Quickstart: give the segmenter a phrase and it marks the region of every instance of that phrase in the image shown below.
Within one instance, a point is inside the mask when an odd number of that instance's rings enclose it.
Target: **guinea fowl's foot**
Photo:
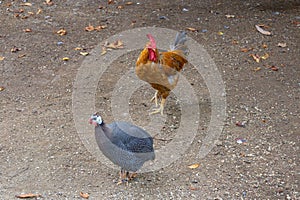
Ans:
[[[117,185],[122,185],[120,184],[126,183],[127,186],[128,184],[128,174],[125,170],[121,169],[120,174],[120,178],[118,182],[117,181]]]
[[[137,173],[133,172],[135,173],[128,173],[128,179],[129,181],[137,177]]]
[[[156,91],[154,96],[151,98],[150,102],[153,102],[154,100],[155,103],[156,108],[158,105],[158,98],[157,94],[158,96],[158,91]]]

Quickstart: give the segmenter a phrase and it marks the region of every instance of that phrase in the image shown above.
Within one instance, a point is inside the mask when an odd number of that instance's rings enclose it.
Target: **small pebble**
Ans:
[[[225,30],[226,29],[229,29],[229,26],[224,25]]]
[[[183,9],[184,12],[190,11],[188,9],[184,8]]]
[[[205,33],[209,30],[205,29],[202,29],[201,32],[203,33]]]
[[[57,42],[58,47],[59,46],[63,45],[63,42],[59,41],[60,42]]]

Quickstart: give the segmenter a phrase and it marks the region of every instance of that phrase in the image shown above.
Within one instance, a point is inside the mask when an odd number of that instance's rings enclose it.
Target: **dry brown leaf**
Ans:
[[[19,4],[22,6],[32,6],[32,3],[26,2],[24,3]]]
[[[200,189],[192,186],[190,186],[190,190],[197,191],[195,190],[199,190]]]
[[[100,30],[104,29],[108,26],[104,25],[100,25],[100,26],[95,27],[95,30],[99,31]]]
[[[104,45],[106,48],[117,49],[124,48],[123,43],[121,40],[118,40],[113,43],[107,43]]]
[[[103,55],[107,53],[107,49],[104,47],[102,47],[102,51],[100,55],[102,56]]]
[[[28,28],[23,30],[25,32],[32,32],[32,29]]]
[[[108,4],[113,4],[114,2],[114,0],[108,0]]]
[[[0,92],[5,90],[5,87],[1,86],[0,87]]]
[[[261,67],[258,67],[254,69],[254,72],[260,71],[261,69]]]
[[[11,50],[12,53],[17,53],[15,52],[22,50],[19,48],[15,47],[14,46]]]
[[[253,48],[251,47],[249,48],[241,48],[240,51],[243,52],[247,52],[253,50]]]
[[[189,165],[188,168],[193,169],[195,169],[199,167],[201,165],[197,163],[195,164]]]
[[[3,61],[5,58],[6,57],[0,56],[0,61]]]
[[[83,198],[88,199],[89,198],[89,194],[87,193],[80,192],[80,196]]]
[[[81,55],[86,56],[90,54],[87,52],[80,52]]]
[[[83,49],[80,47],[76,47],[74,50],[78,51]]]
[[[68,32],[64,29],[60,29],[60,30],[56,32],[58,34],[62,36],[62,35],[66,35],[67,33]]]
[[[62,60],[64,61],[68,61],[69,59],[69,57],[63,57]]]
[[[284,48],[288,46],[287,45],[286,43],[278,43],[278,45],[276,46]]]
[[[264,55],[260,57],[265,60],[269,58],[269,54],[267,53]]]
[[[261,26],[263,25],[255,25],[255,26],[257,30],[258,31],[264,35],[266,35],[270,36],[271,34],[271,32],[265,30],[260,27]]]
[[[279,70],[278,67],[274,66],[273,66],[269,67],[269,68],[274,71],[278,71]]]
[[[250,55],[258,64],[260,62],[260,58],[259,55],[255,54],[250,54]]]
[[[89,26],[85,27],[85,31],[89,31],[87,32],[94,31],[95,30],[94,26],[93,26],[89,24]]]
[[[34,12],[30,12],[32,11],[28,12],[29,15],[34,15]]]
[[[21,58],[26,56],[26,54],[22,54],[18,55],[18,58]]]
[[[38,14],[42,13],[42,9],[39,8],[36,14],[38,15]]]
[[[197,31],[197,29],[190,27],[186,28],[186,29],[193,32]]]
[[[239,41],[235,40],[232,40],[232,44],[237,45],[235,44],[239,44]]]
[[[121,5],[120,5],[116,7],[119,9],[123,9],[125,7]]]
[[[23,194],[14,196],[17,198],[32,198],[43,197],[39,194],[35,194],[30,193],[26,194]]]
[[[52,1],[53,0],[46,0],[45,3],[45,4],[50,6],[54,4]]]
[[[263,44],[262,47],[264,48],[268,48],[267,44]]]
[[[132,5],[134,3],[132,2],[126,2],[125,5]]]
[[[236,15],[231,15],[227,14],[226,16],[225,14],[226,18],[234,18],[235,16]]]

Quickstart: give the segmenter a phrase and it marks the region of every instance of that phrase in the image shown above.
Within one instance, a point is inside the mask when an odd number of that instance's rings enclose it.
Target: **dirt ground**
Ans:
[[[91,199],[300,199],[299,180],[299,169],[300,75],[299,51],[300,37],[300,2],[291,0],[237,1],[178,1],[139,1],[133,0],[131,6],[125,1],[116,1],[110,4],[106,1],[78,0],[53,1],[53,5],[48,5],[41,1],[34,0],[22,1],[2,0],[0,4],[0,72],[0,107],[1,136],[0,145],[0,199],[16,199],[15,195],[30,193],[41,194],[44,199],[81,199],[80,192],[88,193]],[[111,36],[127,29],[148,26],[164,27],[175,30],[194,28],[198,31],[187,31],[188,36],[204,46],[214,61],[222,75],[226,89],[227,115],[221,136],[216,140],[214,149],[204,158],[200,160],[195,158],[207,129],[211,112],[210,94],[201,76],[193,71],[193,67],[188,64],[183,74],[187,77],[197,92],[201,113],[198,134],[188,151],[178,160],[167,167],[157,171],[141,174],[127,186],[114,184],[119,172],[102,164],[84,146],[75,128],[72,110],[72,99],[73,85],[77,72],[85,58],[80,52],[89,52],[102,41]],[[138,52],[120,57],[107,69],[105,78],[99,82],[96,98],[97,102],[96,106],[103,114],[108,123],[114,120],[111,115],[110,103],[113,86],[124,72],[134,65]],[[134,93],[130,101],[130,112],[136,124],[142,126],[149,120],[148,112],[152,104],[148,101],[154,93],[153,89],[145,86]],[[180,108],[173,93],[168,99],[166,110],[167,121],[160,137],[169,139],[154,141],[157,148],[172,140],[180,115]],[[90,24],[96,26],[103,25],[108,26],[102,30],[89,32],[84,30]],[[265,25],[261,27],[271,32],[271,36],[264,35],[255,30],[255,25]],[[201,165],[195,169],[191,169],[187,166],[196,163]],[[260,56],[260,62],[256,62],[250,54]],[[66,29],[67,35],[56,34],[61,29]],[[236,126],[237,121],[246,123],[244,127]],[[243,139],[243,143],[239,143],[238,137]],[[63,57],[68,57],[69,61],[64,61]],[[76,47],[84,48],[77,52]]]

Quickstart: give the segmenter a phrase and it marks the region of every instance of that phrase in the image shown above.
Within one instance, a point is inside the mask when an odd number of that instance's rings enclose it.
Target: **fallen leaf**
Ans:
[[[113,43],[109,43],[105,44],[106,49],[107,48],[116,49],[124,48],[123,43],[121,40],[118,40]]]
[[[286,43],[278,43],[278,45],[276,46],[284,48],[288,46],[287,45]]]
[[[6,58],[5,57],[0,56],[0,61],[2,61]]]
[[[198,31],[197,29],[190,27],[186,28],[186,29],[193,32]]]
[[[253,59],[258,63],[260,62],[260,57],[256,54],[250,54],[250,57],[251,55]]]
[[[1,86],[0,87],[0,92],[5,90],[5,87]]]
[[[235,16],[236,15],[231,15],[227,14],[226,16],[225,14],[226,18],[234,18]]]
[[[64,61],[68,61],[70,59],[67,57],[63,57],[62,60]]]
[[[25,32],[32,32],[32,29],[28,28],[23,30]]]
[[[224,35],[224,34],[221,30],[220,32],[219,30],[218,35]]]
[[[199,190],[200,189],[192,186],[190,186],[190,190],[197,191],[195,190]]]
[[[197,163],[198,164],[193,164],[188,166],[188,168],[193,169],[195,169],[199,167],[201,165]]]
[[[262,25],[258,26],[260,25],[255,25],[255,26],[257,30],[258,31],[264,35],[271,35],[271,32],[265,30],[260,27]]]
[[[239,41],[235,40],[232,40],[232,44],[239,44]]]
[[[114,0],[108,0],[108,4],[113,4],[114,2]]]
[[[116,7],[119,9],[123,9],[125,7],[121,5],[120,5]]]
[[[24,3],[19,4],[22,6],[32,6],[32,3],[26,2]]]
[[[58,34],[62,36],[62,35],[66,35],[67,33],[68,32],[64,29],[60,29],[60,30],[56,32]]]
[[[247,122],[245,121],[239,122],[241,121],[237,121],[235,124],[236,126],[241,127],[245,127],[245,126]]]
[[[89,26],[85,27],[85,31],[89,31],[87,32],[94,31],[95,30],[94,26],[93,26],[89,24]]]
[[[80,52],[81,55],[86,56],[90,54],[87,52]]]
[[[26,194],[23,194],[14,196],[17,198],[32,198],[43,197],[39,194],[35,194],[30,193]]]
[[[99,31],[100,30],[104,29],[108,26],[104,25],[100,25],[100,26],[95,27],[95,30]]]
[[[46,0],[45,3],[45,4],[50,6],[54,4],[52,1],[53,0]]]
[[[132,2],[126,2],[125,5],[132,5],[134,3]]]
[[[22,54],[17,57],[20,58],[27,56],[26,55],[26,54]]]
[[[14,46],[11,50],[12,53],[17,53],[15,52],[22,50],[19,48],[15,47]]]
[[[77,47],[73,50],[79,51],[77,50],[82,50],[82,48],[81,47]]]
[[[262,46],[263,48],[267,48],[268,47],[267,44],[263,44]]]
[[[274,71],[278,71],[278,67],[274,66],[271,66],[270,69]]]
[[[37,15],[41,13],[42,13],[42,9],[38,9],[37,14],[36,12]]]
[[[80,196],[83,198],[88,199],[89,198],[89,194],[87,193],[80,192]]]
[[[28,12],[29,15],[34,15],[34,13],[32,12]]]
[[[241,48],[240,51],[243,52],[247,52],[253,50],[253,48],[251,47],[249,48]]]
[[[27,15],[23,16],[22,15],[21,19],[26,19],[30,17]]]
[[[107,49],[104,47],[102,47],[102,51],[100,55],[102,56],[103,55],[107,53]]]
[[[256,72],[261,70],[261,67],[258,67],[253,70]]]
[[[265,60],[269,58],[269,54],[267,53],[264,55],[260,57]]]

